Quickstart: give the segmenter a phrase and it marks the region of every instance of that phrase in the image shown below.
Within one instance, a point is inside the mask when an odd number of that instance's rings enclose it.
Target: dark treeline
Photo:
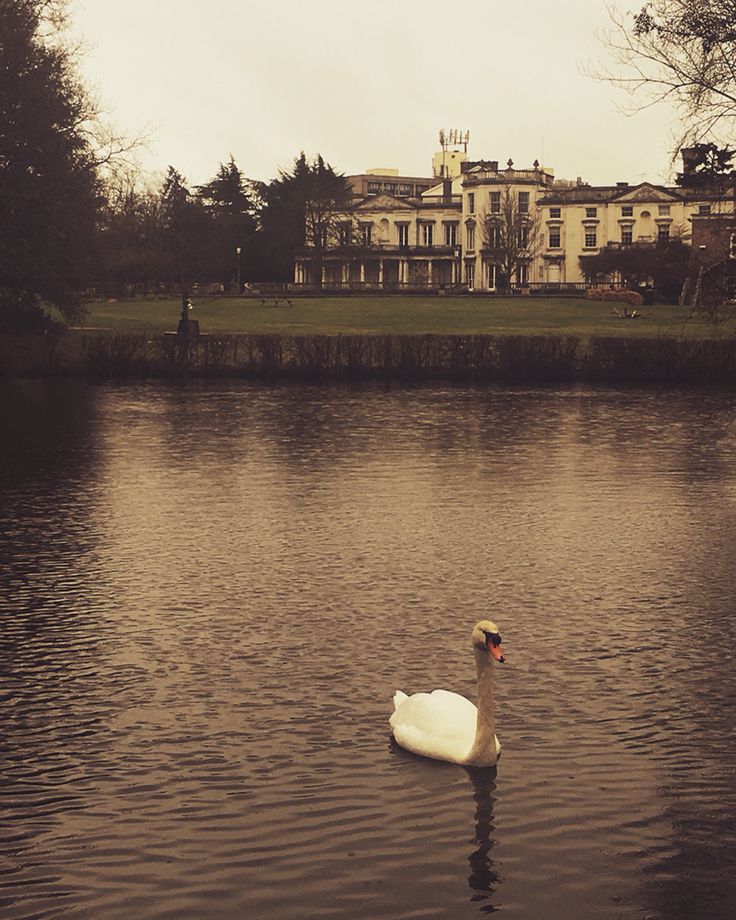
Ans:
[[[67,0],[0,0],[0,330],[42,329],[48,326],[47,307],[54,307],[69,321],[81,316],[84,294],[127,295],[204,282],[234,290],[238,281],[290,281],[295,251],[309,241],[317,259],[325,242],[329,221],[349,195],[347,181],[319,156],[311,160],[303,154],[269,183],[249,179],[231,155],[203,185],[192,186],[173,165],[158,180],[147,177],[129,166],[132,143],[116,137],[106,128],[92,99],[78,77],[74,53],[66,38]]]
[[[267,281],[286,282],[292,280],[294,253],[306,243],[305,207],[312,202],[323,197],[335,205],[348,200],[350,193],[346,180],[319,156],[310,161],[303,152],[294,160],[293,167],[266,183],[247,178],[232,156],[221,164],[212,179],[201,186],[190,186],[179,171],[171,165],[162,181],[156,183],[134,171],[125,172],[107,184],[100,213],[97,258],[90,285],[98,295],[121,294],[151,294],[175,284],[186,287],[194,283],[210,283],[230,292],[249,282]]]

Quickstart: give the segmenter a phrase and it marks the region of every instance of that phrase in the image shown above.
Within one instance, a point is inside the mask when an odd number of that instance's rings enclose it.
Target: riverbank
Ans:
[[[222,378],[340,380],[391,379],[402,381],[433,380],[479,383],[520,383],[539,384],[584,383],[613,385],[700,386],[732,387],[736,381],[736,339],[614,336],[532,335],[434,335],[291,335],[270,333],[202,335],[187,341],[171,334],[66,331],[33,337],[0,336],[0,376],[79,376],[93,378]]]

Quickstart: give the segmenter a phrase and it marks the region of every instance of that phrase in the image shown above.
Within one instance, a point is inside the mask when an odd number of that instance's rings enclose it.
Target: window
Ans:
[[[386,192],[391,194],[395,193],[396,189],[396,184],[394,183],[385,183],[383,187]]]
[[[468,212],[472,214],[475,213],[475,193],[468,193]]]
[[[550,219],[561,219],[561,207],[550,207],[549,211],[549,215]]]
[[[631,226],[621,227],[621,245],[631,245],[633,242],[633,230]]]
[[[371,246],[372,228],[372,224],[362,224],[360,229],[361,231],[361,241],[363,246]]]
[[[447,223],[445,226],[445,246],[453,246],[457,245],[457,223]]]
[[[597,248],[597,232],[595,228],[592,229],[586,228],[584,238],[584,244],[585,248]]]
[[[658,205],[658,212],[659,216],[669,216],[671,209],[670,205]]]
[[[402,196],[407,196],[411,195],[412,191],[412,186],[407,184],[400,184],[398,188],[398,194]]]
[[[340,224],[339,233],[339,243],[343,246],[351,244],[351,225],[348,221]]]
[[[588,219],[592,219],[597,217],[597,207],[585,207],[585,217]]]
[[[380,191],[380,183],[373,182],[369,182],[367,188],[368,194],[378,194]]]
[[[561,233],[559,227],[550,227],[549,232],[549,248],[556,249],[561,247]]]
[[[398,243],[399,247],[408,247],[409,228],[409,224],[397,224]]]
[[[516,272],[517,278],[517,282],[521,285],[526,285],[528,282],[528,265],[525,263],[518,265]]]
[[[434,225],[430,223],[426,223],[421,225],[422,234],[421,235],[423,245],[427,247],[433,247],[433,235]]]
[[[633,216],[633,206],[631,205],[621,206],[621,215],[624,217],[629,217]]]
[[[494,223],[487,223],[485,227],[486,245],[490,249],[495,249],[500,247],[500,229],[498,225]]]
[[[472,224],[466,227],[466,248],[469,250],[474,250],[475,246],[475,228]]]
[[[700,215],[709,215],[711,212],[711,204],[699,204],[697,213]]]
[[[668,224],[662,224],[658,226],[658,232],[657,241],[660,243],[664,243],[669,242],[670,236],[670,228]]]
[[[501,195],[500,191],[492,191],[489,196],[490,212],[495,214],[500,213],[501,209]]]
[[[518,209],[520,214],[528,214],[529,210],[529,205],[530,193],[525,191],[523,192],[519,192],[518,197]]]
[[[472,289],[474,285],[474,262],[467,262],[465,265],[465,281],[469,288]]]
[[[524,249],[528,246],[529,238],[529,228],[526,226],[521,226],[519,229],[519,233],[518,237],[519,241],[519,247]]]

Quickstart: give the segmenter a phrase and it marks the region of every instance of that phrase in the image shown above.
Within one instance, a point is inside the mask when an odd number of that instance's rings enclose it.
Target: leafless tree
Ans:
[[[492,263],[497,265],[502,276],[501,285],[505,289],[515,278],[518,282],[522,265],[530,266],[543,244],[543,234],[540,214],[533,203],[531,190],[528,191],[528,198],[520,203],[519,193],[508,186],[501,191],[498,211],[485,210],[481,218],[481,229],[484,256]]]
[[[614,5],[607,7],[612,25],[601,38],[616,60],[615,64],[593,74],[626,89],[636,101],[636,108],[640,109],[664,100],[674,102],[683,126],[679,147],[710,137],[722,141],[733,137],[734,120],[736,116],[736,0],[651,0],[637,12],[623,12]]]

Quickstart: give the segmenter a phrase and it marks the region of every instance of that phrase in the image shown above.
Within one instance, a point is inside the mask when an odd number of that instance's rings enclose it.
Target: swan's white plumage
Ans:
[[[475,741],[477,714],[476,706],[462,695],[439,689],[429,693],[423,692],[408,696],[400,691],[395,694],[394,701],[396,708],[389,721],[396,741],[403,747],[415,753],[435,759],[461,763],[467,759]]]
[[[482,712],[469,700],[456,693],[440,689],[428,693],[422,692],[409,696],[398,689],[393,697],[394,709],[389,720],[393,735],[398,744],[411,752],[434,759],[476,766],[488,766],[494,764],[500,752],[500,745],[493,729],[492,666],[485,633],[498,634],[497,626],[489,621],[481,621],[475,628],[473,636],[478,672],[479,703]],[[498,637],[498,655],[500,655],[500,637]]]

